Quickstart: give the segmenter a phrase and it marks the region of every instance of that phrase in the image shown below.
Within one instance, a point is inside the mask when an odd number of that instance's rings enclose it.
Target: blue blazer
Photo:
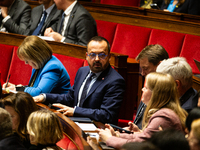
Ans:
[[[120,108],[121,103],[123,99],[123,95],[125,88],[125,82],[121,75],[119,74],[109,65],[107,69],[103,71],[91,88],[83,103],[83,107],[76,107],[74,112],[74,116],[85,117],[89,117],[90,119],[104,123],[112,123],[116,124],[118,120],[118,115]],[[79,90],[84,80],[88,74],[90,70],[88,66],[87,67],[83,67],[79,69],[76,75],[74,84],[67,94],[57,95],[59,94],[46,94],[46,100],[51,103],[61,103],[68,106],[72,107],[77,106]]]
[[[39,72],[34,83],[33,87],[26,87],[24,91],[25,92],[29,93],[32,96],[36,96],[42,93],[58,93],[60,94],[67,93],[70,88],[70,79],[68,74],[65,68],[61,62],[54,56],[52,56],[52,57],[43,67],[39,69]],[[31,79],[36,70],[34,68],[32,71]]]

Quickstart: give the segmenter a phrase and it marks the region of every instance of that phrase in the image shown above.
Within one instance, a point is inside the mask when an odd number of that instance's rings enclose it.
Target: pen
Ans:
[[[6,83],[5,89],[7,87],[10,77],[10,73],[9,75]]]

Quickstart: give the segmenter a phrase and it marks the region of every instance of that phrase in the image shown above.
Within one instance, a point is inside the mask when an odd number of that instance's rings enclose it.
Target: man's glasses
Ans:
[[[90,53],[88,56],[91,58],[89,59],[95,59],[98,54],[98,57],[100,59],[104,59],[108,56],[104,53],[99,53],[99,54],[94,53]]]

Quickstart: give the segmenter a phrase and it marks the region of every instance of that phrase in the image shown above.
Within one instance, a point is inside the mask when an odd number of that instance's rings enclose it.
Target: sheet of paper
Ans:
[[[95,131],[97,127],[92,123],[84,123],[74,122],[84,131]]]
[[[6,89],[4,88],[1,89],[5,91],[8,93],[17,93],[17,91],[14,91],[7,88]]]
[[[52,37],[42,36],[37,36],[40,38],[44,40],[55,41]]]

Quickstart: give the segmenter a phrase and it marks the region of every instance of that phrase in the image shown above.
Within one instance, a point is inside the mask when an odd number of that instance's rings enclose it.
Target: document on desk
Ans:
[[[84,131],[94,131],[98,128],[92,123],[84,123],[74,122]]]
[[[14,91],[7,88],[5,89],[6,88],[2,88],[3,91],[6,91],[6,93],[19,93],[16,91]]]

